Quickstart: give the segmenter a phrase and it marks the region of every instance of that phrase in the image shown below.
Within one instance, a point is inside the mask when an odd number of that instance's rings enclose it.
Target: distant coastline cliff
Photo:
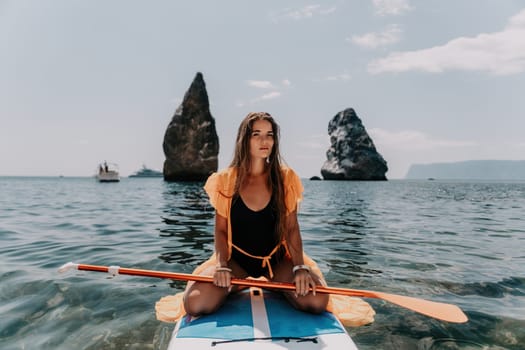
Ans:
[[[468,161],[449,163],[415,164],[411,165],[405,179],[425,179],[429,178],[442,179],[503,180],[525,180],[525,160],[472,160]]]

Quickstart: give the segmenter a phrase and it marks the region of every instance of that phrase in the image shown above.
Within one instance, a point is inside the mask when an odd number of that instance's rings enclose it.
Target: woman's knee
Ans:
[[[188,290],[184,296],[184,308],[187,314],[196,317],[205,314],[209,314],[215,312],[222,304],[224,300],[224,296],[220,295],[210,290],[206,291],[198,290]]]
[[[302,300],[298,300],[298,308],[302,310],[310,313],[319,314],[325,311],[328,303],[329,296],[326,293],[321,295],[317,295],[315,296],[311,295],[307,297]]]
[[[218,309],[220,305],[219,304],[199,303],[191,302],[189,302],[184,305],[186,313],[191,316],[195,317],[207,314],[210,314],[214,312]]]

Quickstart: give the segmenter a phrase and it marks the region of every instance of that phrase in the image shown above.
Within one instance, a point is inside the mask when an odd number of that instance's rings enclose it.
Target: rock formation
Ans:
[[[163,147],[166,158],[163,169],[164,179],[168,181],[204,181],[213,172],[217,171],[218,163],[219,142],[215,125],[215,121],[210,112],[208,96],[202,74],[199,71],[196,75],[181,104],[177,109],[165,133]]]
[[[385,175],[388,170],[387,163],[377,151],[372,140],[367,133],[360,119],[352,108],[348,108],[338,114],[329,122],[328,131],[330,138],[331,146],[327,153],[327,159],[321,169],[321,174],[325,180],[387,180]]]

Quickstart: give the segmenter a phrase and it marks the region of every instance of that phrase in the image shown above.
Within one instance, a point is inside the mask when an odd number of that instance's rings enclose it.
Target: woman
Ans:
[[[295,283],[296,288],[294,292],[286,292],[285,295],[293,306],[304,311],[319,313],[325,311],[328,301],[328,294],[315,294],[316,285],[325,285],[321,274],[314,262],[304,255],[297,217],[297,206],[302,197],[302,184],[294,171],[281,165],[279,149],[279,127],[269,113],[249,113],[242,122],[239,128],[236,142],[234,158],[229,168],[210,176],[204,187],[216,212],[215,219],[215,255],[194,272],[213,277],[214,283],[189,282],[184,295],[184,307],[187,313],[194,316],[211,313],[218,309],[232,290],[231,278],[264,277],[274,281]]]

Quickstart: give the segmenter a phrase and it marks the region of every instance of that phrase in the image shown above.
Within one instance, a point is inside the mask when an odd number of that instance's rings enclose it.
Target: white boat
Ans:
[[[189,349],[193,350],[210,349],[237,350],[309,349],[314,350],[358,350],[355,344],[338,319],[332,314],[328,312],[316,315],[296,310],[279,294],[254,287],[230,296],[225,304],[215,313],[195,318],[187,315],[180,320],[175,327],[167,350]]]
[[[98,171],[96,175],[96,179],[100,182],[119,182],[120,180],[119,170],[117,165],[113,163],[109,163],[105,162],[98,165]]]

